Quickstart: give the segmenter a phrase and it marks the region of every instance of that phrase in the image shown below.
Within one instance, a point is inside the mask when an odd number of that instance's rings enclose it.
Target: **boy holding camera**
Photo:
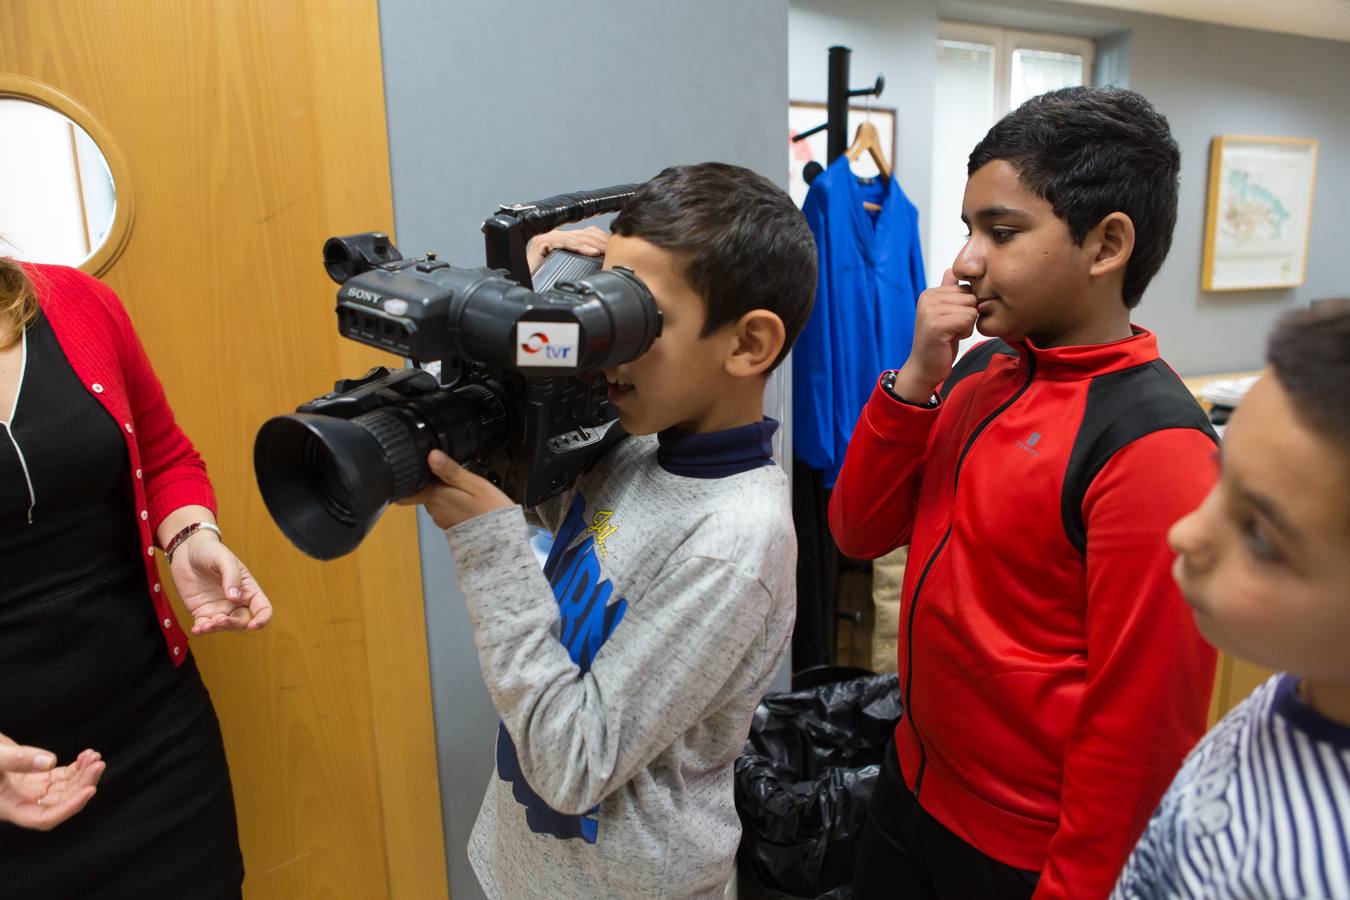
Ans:
[[[1232,710],[1190,754],[1153,816],[1116,887],[1117,898],[1210,897],[1350,897],[1350,654],[1350,388],[1350,299],[1286,314],[1269,342],[1270,370],[1249,391],[1225,430],[1219,483],[1200,506],[1170,529],[1169,542],[1178,555],[1173,571],[1203,636],[1229,654],[1281,671]]]
[[[742,750],[754,709],[783,660],[795,613],[795,547],[787,479],[770,457],[775,423],[762,415],[766,376],[783,359],[810,312],[815,282],[815,245],[801,213],[782,190],[747,169],[708,163],[667,169],[639,189],[613,223],[604,265],[630,267],[651,290],[663,315],[663,332],[644,355],[604,372],[621,425],[630,435],[563,494],[530,511],[555,537],[542,572],[531,550],[526,514],[492,485],[435,451],[428,461],[441,482],[416,497],[446,532],[473,627],[483,676],[501,720],[493,775],[471,839],[468,853],[486,893],[492,898],[651,897],[722,897],[741,832],[733,800],[732,765]]]
[[[843,553],[869,559],[910,544],[902,598],[899,667],[905,710],[871,802],[854,885],[856,897],[1104,897],[1177,765],[1204,730],[1216,656],[1199,636],[1170,575],[1165,532],[1212,484],[1213,431],[1187,390],[1159,357],[1155,336],[1130,324],[1130,313],[1168,252],[1176,219],[1179,153],[1163,116],[1129,90],[1074,88],[1035,97],[995,125],[970,155],[962,217],[971,235],[941,284],[920,297],[912,352],[900,372],[885,372],[859,420],[831,501],[830,526]],[[975,347],[953,367],[956,347],[977,325],[995,339]]]

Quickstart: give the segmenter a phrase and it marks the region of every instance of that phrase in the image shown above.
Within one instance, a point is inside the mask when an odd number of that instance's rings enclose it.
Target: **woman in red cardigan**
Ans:
[[[243,875],[229,776],[217,719],[158,575],[154,554],[163,552],[196,634],[261,629],[271,617],[271,604],[246,568],[220,539],[213,492],[202,461],[176,423],[138,338],[115,293],[74,268],[20,264],[0,257],[0,733],[0,884],[7,895],[27,897],[122,896],[238,897]]]

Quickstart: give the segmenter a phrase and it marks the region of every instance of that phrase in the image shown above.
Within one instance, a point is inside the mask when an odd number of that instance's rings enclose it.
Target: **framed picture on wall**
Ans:
[[[1223,135],[1212,140],[1208,203],[1201,286],[1206,291],[1229,291],[1296,287],[1304,282],[1318,146],[1316,139]]]
[[[789,193],[799,208],[804,202],[808,188],[802,174],[804,166],[813,160],[819,162],[822,167],[827,165],[827,133],[823,130],[801,141],[793,142],[792,137],[824,123],[827,118],[827,104],[819,102],[790,101],[788,146],[789,160]],[[896,163],[894,153],[897,135],[896,127],[897,113],[894,107],[850,105],[845,139],[850,143],[860,123],[870,120],[880,135],[883,154],[894,170]],[[855,173],[863,177],[879,175],[874,162],[865,154],[851,166]]]

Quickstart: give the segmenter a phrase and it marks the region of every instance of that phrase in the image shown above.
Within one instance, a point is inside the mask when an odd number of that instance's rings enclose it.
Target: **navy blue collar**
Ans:
[[[682,434],[670,429],[659,433],[658,462],[666,471],[679,476],[698,478],[720,478],[738,474],[773,463],[772,452],[772,437],[780,424],[767,416],[759,422],[714,432],[695,434]]]
[[[1308,705],[1298,694],[1298,677],[1283,672],[1279,677],[1272,709],[1283,716],[1295,727],[1305,732],[1311,738],[1329,743],[1341,750],[1350,749],[1350,727],[1326,717]]]

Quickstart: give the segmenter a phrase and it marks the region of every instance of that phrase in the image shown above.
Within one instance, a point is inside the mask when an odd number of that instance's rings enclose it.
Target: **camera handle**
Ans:
[[[606,188],[557,195],[533,202],[503,205],[481,226],[485,237],[486,263],[488,268],[506,270],[513,281],[533,290],[533,282],[526,260],[526,246],[533,237],[558,227],[595,216],[619,211],[640,185],[623,184]]]

